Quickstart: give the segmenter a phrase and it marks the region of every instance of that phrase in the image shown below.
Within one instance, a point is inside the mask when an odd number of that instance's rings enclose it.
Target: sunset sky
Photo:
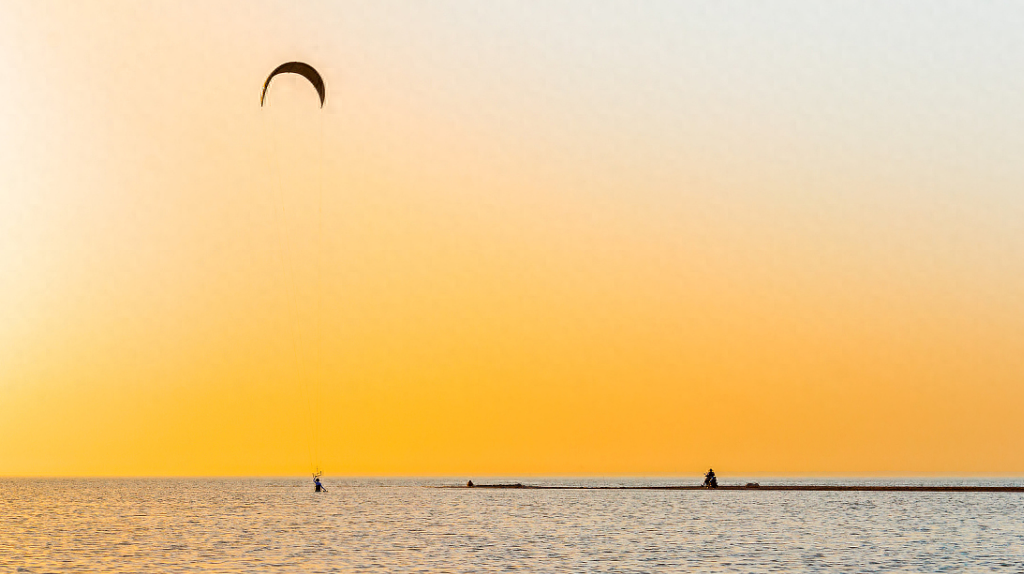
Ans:
[[[1024,4],[1017,2],[468,2],[25,2],[0,4],[0,475],[302,475],[317,457],[327,475],[697,475],[712,465],[720,475],[922,474],[1024,474]],[[293,59],[314,65],[327,81],[327,105],[297,76],[275,78],[266,108],[259,105],[262,83],[274,66]],[[322,349],[322,383],[313,375],[316,349]]]

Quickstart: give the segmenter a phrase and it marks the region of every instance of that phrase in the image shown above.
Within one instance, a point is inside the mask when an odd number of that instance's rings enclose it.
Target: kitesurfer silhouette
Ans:
[[[321,484],[319,476],[314,476],[315,493],[316,492],[328,492],[326,488]]]

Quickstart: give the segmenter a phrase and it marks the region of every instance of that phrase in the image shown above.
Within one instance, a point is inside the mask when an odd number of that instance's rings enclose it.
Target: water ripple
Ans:
[[[790,492],[492,490],[423,488],[424,481],[334,481],[329,494],[316,496],[305,482],[282,479],[136,480],[46,480],[0,479],[0,571],[25,572],[371,572],[640,572],[693,570],[707,572],[1021,572],[1024,558],[1024,495],[1009,493]],[[650,484],[653,480],[613,480],[601,484]],[[546,483],[583,484],[579,479]]]

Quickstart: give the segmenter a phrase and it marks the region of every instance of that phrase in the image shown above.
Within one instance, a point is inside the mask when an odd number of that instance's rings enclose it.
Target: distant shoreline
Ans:
[[[645,490],[658,491],[707,490],[734,491],[799,491],[822,492],[956,492],[1024,493],[1024,486],[880,486],[858,485],[762,485],[754,486],[732,485],[722,485],[712,489],[697,485],[633,486],[601,486],[527,485],[516,483],[514,484],[484,484],[445,486],[440,488],[481,489],[520,489],[543,490]]]

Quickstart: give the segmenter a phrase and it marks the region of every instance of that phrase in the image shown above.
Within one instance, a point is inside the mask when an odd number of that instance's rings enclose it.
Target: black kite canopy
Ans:
[[[268,87],[272,79],[279,74],[286,73],[293,73],[302,76],[308,80],[313,86],[317,90],[322,108],[324,104],[326,96],[326,90],[324,82],[319,73],[311,66],[302,62],[287,62],[274,69],[267,78],[263,86],[261,97],[261,107],[263,106]]]

